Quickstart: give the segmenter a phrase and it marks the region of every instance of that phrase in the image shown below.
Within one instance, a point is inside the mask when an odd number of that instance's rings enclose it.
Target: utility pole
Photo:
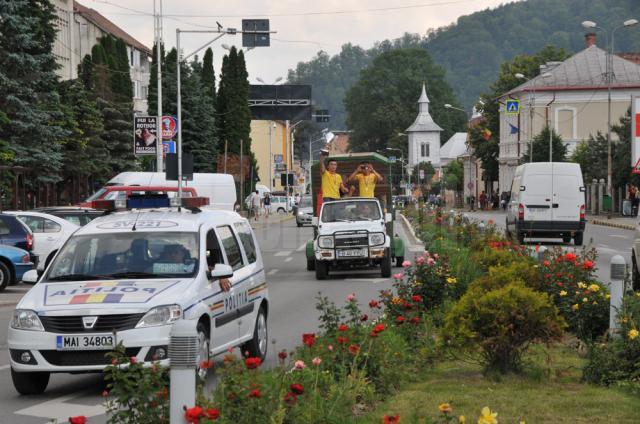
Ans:
[[[240,209],[242,212],[242,207],[244,200],[244,179],[243,158],[243,141],[244,140],[240,139]]]
[[[156,172],[163,172],[163,154],[164,147],[162,133],[162,77],[161,64],[162,60],[161,55],[162,33],[162,0],[159,0],[159,14],[156,15],[155,5],[155,0],[154,1],[154,14],[156,26],[156,37],[155,37],[157,49],[157,55],[156,59],[157,65],[157,114],[158,136],[156,144],[157,155],[156,159]]]
[[[269,121],[269,187],[272,192],[273,190],[273,162],[272,141],[272,130],[275,123],[273,121]]]
[[[286,150],[285,148],[286,156],[286,162],[285,160],[286,168],[286,196],[287,202],[286,207],[288,211],[289,187],[289,179],[290,167],[289,154],[290,132],[290,121],[286,119]]]

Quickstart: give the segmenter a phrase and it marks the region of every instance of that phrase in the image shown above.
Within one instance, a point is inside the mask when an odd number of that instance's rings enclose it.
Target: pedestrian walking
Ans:
[[[258,218],[259,210],[261,206],[261,199],[258,191],[257,190],[251,195],[250,200],[250,211],[249,218],[251,218],[252,214],[254,218],[257,222]]]
[[[270,193],[266,192],[263,201],[263,203],[265,211],[265,217],[268,218],[269,218],[271,210],[271,200]]]
[[[481,210],[486,210],[487,206],[487,195],[483,189],[479,197],[480,205]]]

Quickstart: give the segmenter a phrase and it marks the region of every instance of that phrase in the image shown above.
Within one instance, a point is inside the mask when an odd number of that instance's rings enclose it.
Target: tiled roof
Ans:
[[[82,5],[74,0],[73,5],[74,13],[82,16],[105,32],[123,40],[127,44],[151,56],[151,50],[146,46],[140,42],[95,10]]]
[[[530,90],[543,91],[547,89],[553,89],[554,91],[569,90],[577,88],[585,89],[606,87],[606,51],[596,46],[592,45],[547,71],[542,69],[541,73],[547,72],[551,75],[545,78],[539,75],[512,90],[504,95]],[[640,87],[640,65],[613,54],[612,58],[614,77],[611,85],[617,88],[629,86]]]

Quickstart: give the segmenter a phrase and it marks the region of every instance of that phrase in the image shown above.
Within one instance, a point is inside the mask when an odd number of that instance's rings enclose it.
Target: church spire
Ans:
[[[429,113],[429,104],[430,102],[428,98],[426,92],[425,85],[423,82],[421,95],[418,101],[419,105],[419,112],[422,113]]]

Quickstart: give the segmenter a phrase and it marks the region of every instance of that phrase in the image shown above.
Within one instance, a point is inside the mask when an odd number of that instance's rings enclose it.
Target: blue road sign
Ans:
[[[394,156],[389,156],[389,160],[393,162],[397,161],[396,160],[396,157]]]
[[[520,101],[515,99],[510,99],[506,101],[505,108],[506,114],[511,115],[515,115],[519,114],[520,110]]]

